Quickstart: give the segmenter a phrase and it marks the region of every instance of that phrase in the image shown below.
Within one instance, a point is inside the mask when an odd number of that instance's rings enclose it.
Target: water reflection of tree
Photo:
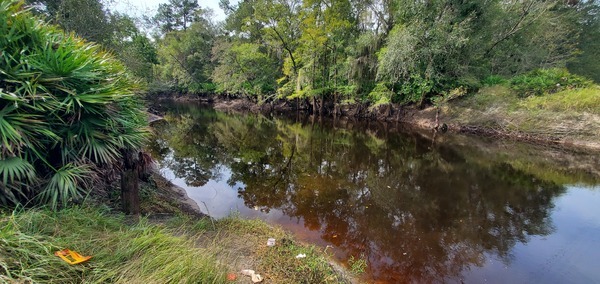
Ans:
[[[339,248],[341,256],[366,256],[375,278],[395,282],[440,282],[447,278],[459,277],[463,270],[473,265],[483,265],[485,253],[494,254],[509,262],[511,249],[518,242],[527,242],[529,235],[548,235],[552,230],[550,216],[553,198],[564,192],[563,186],[540,180],[505,163],[472,163],[487,159],[474,152],[456,150],[448,146],[431,147],[431,143],[417,136],[399,135],[365,129],[351,132],[342,127],[326,127],[314,119],[293,123],[269,120],[259,116],[218,116],[212,121],[194,119],[189,126],[184,117],[167,132],[170,146],[174,151],[176,173],[190,180],[207,180],[206,172],[214,172],[218,162],[231,168],[230,184],[244,184],[239,193],[249,207],[257,206],[267,211],[275,207],[291,217],[301,218],[308,229],[320,231],[323,238]],[[190,171],[188,161],[194,162],[197,167]],[[194,177],[199,166],[202,170]]]
[[[154,125],[156,138],[148,147],[153,156],[165,167],[172,169],[176,177],[184,179],[189,186],[203,186],[208,180],[218,178],[219,174],[219,166],[224,156],[222,147],[218,146],[218,141],[208,128],[210,122],[216,120],[216,112],[200,111],[192,107],[176,109],[165,116],[166,121],[161,122]]]

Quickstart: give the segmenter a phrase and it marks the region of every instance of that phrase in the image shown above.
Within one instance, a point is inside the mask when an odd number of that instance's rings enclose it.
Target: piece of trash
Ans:
[[[253,283],[258,283],[263,281],[263,279],[261,275],[259,274],[254,274],[253,276],[252,274],[252,279]]]
[[[296,259],[305,258],[306,256],[306,254],[298,254],[296,257]]]
[[[406,251],[405,253],[404,251],[403,256],[407,255]]]
[[[78,253],[74,251],[72,251],[68,249],[63,249],[65,250],[57,251],[53,254],[59,257],[66,262],[72,265],[81,263],[87,261],[93,257],[91,256],[82,256]]]
[[[263,281],[263,279],[261,275],[260,274],[256,274],[254,270],[245,269],[240,272],[244,275],[249,276],[250,276],[253,282],[254,283],[258,283]]]
[[[230,281],[235,281],[237,277],[235,273],[228,273],[227,276],[227,280]]]
[[[267,242],[267,246],[271,247],[274,246],[275,246],[275,239],[273,238],[269,238]]]

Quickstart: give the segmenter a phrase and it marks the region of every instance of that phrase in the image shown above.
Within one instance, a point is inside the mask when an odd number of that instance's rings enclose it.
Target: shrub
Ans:
[[[413,75],[410,79],[403,82],[399,89],[399,93],[397,97],[392,100],[395,102],[408,103],[412,103],[421,102],[425,99],[427,95],[437,90],[433,87],[437,84],[433,80],[424,78],[418,75]]]
[[[381,105],[390,104],[391,102],[392,97],[394,93],[387,87],[385,83],[378,83],[369,94],[368,97],[369,101],[373,104],[374,107],[377,106]]]
[[[482,80],[481,83],[482,85],[487,86],[491,86],[503,84],[507,82],[508,81],[501,76],[497,75],[490,75]]]
[[[0,85],[0,204],[13,205],[20,203],[49,203],[54,207],[79,197],[90,187],[99,167],[113,164],[119,160],[122,149],[141,147],[144,142],[147,122],[140,102],[135,96],[136,86],[122,65],[98,46],[84,41],[71,34],[66,34],[55,27],[46,25],[22,7],[22,1],[0,1]]]
[[[514,78],[509,82],[512,89],[516,90],[521,97],[527,97],[533,95],[540,95],[558,92],[566,89],[570,89],[586,87],[592,85],[591,81],[583,77],[569,73],[567,69],[555,68],[550,69],[538,69]]]

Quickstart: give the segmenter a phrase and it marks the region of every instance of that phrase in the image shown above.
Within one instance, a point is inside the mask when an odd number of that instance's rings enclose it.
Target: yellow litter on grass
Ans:
[[[68,249],[65,249],[61,251],[56,251],[54,254],[62,259],[66,262],[72,265],[81,263],[86,261],[93,257],[91,256],[82,256],[78,253],[74,251],[72,251]]]

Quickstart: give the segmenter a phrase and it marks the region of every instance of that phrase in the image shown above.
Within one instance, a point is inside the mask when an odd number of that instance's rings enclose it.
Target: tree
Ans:
[[[216,51],[215,57],[219,64],[215,69],[212,78],[218,86],[218,90],[225,92],[240,93],[245,95],[262,96],[274,92],[276,87],[276,83],[275,79],[279,76],[276,62],[266,53],[263,47],[257,44],[247,43],[236,45],[221,42],[222,48]]]
[[[396,24],[390,33],[386,46],[380,51],[378,74],[379,80],[393,86],[395,92],[400,94],[398,100],[424,102],[428,96],[441,94],[459,86],[476,87],[480,80],[492,74],[510,76],[543,67],[563,66],[572,53],[577,33],[572,22],[573,8],[566,5],[564,1],[460,1],[438,1],[416,2],[406,0],[400,5],[395,18]]]
[[[103,4],[100,0],[27,0],[28,4],[32,5],[37,13],[45,16],[51,23],[56,24],[68,32],[74,32],[79,36],[87,40],[107,45],[112,41],[113,29],[109,12],[105,8]]]
[[[91,189],[103,169],[114,167],[123,157],[120,151],[136,151],[144,144],[147,133],[147,119],[136,93],[137,86],[121,64],[97,45],[89,43],[71,34],[66,34],[55,27],[43,25],[41,21],[22,8],[19,1],[0,1],[0,31],[4,36],[0,37],[0,133],[2,137],[0,147],[0,202],[5,205],[49,203],[54,209],[81,198]]]
[[[576,74],[586,76],[593,79],[597,82],[600,82],[600,3],[597,1],[585,1],[578,10],[579,11],[578,28],[581,35],[578,45],[578,54],[568,65],[570,71]]]
[[[254,18],[261,23],[262,28],[261,32],[268,41],[267,45],[279,50],[281,54],[284,72],[288,76],[294,76],[297,72],[299,67],[294,55],[299,43],[298,41],[301,35],[300,26],[302,21],[302,17],[300,13],[301,7],[301,1],[297,0],[264,0],[256,3],[254,7],[255,11]]]
[[[151,20],[158,25],[163,33],[165,33],[177,30],[186,30],[196,19],[197,13],[200,9],[197,0],[169,0],[169,3],[165,4],[160,4],[158,8],[157,13]]]
[[[160,64],[156,69],[160,80],[164,82],[169,82],[181,87],[190,88],[196,88],[200,84],[209,83],[213,65],[211,61],[211,50],[216,32],[210,23],[205,17],[209,17],[209,13],[205,16],[199,14],[195,22],[186,30],[176,30],[165,34],[158,44],[158,60]]]
[[[111,22],[114,27],[114,32],[111,46],[116,55],[125,65],[131,73],[149,83],[154,80],[153,68],[157,64],[159,64],[156,46],[144,33],[140,32],[135,23],[134,19],[126,15],[115,13],[111,15]]]
[[[302,64],[295,81],[297,95],[312,99],[312,110],[319,113],[323,112],[325,96],[336,92],[338,87],[346,83],[344,74],[340,71],[346,58],[345,47],[350,44],[350,40],[355,34],[356,17],[352,13],[352,7],[350,2],[346,0],[313,0],[304,2],[303,13],[303,21],[301,27],[300,47],[298,49],[298,56]],[[320,105],[316,100],[320,98]]]
[[[81,1],[69,0],[27,0],[35,13],[46,18],[51,23],[56,24],[68,32],[73,32],[84,39],[102,44],[103,47],[115,53],[133,74],[147,81],[152,81],[152,66],[157,63],[155,47],[145,35],[139,31],[134,19],[126,15],[112,12],[105,8],[102,0],[85,0]]]
[[[378,77],[381,81],[394,85],[398,84],[403,86],[395,86],[397,91],[402,94],[402,100],[413,102],[422,102],[428,93],[434,91],[441,92],[444,88],[444,81],[450,78],[459,78],[462,68],[460,59],[468,40],[472,17],[461,17],[457,10],[440,1],[423,4],[418,2],[406,1],[402,7],[405,11],[398,19],[398,23],[390,33],[386,47],[381,50],[379,62]]]

